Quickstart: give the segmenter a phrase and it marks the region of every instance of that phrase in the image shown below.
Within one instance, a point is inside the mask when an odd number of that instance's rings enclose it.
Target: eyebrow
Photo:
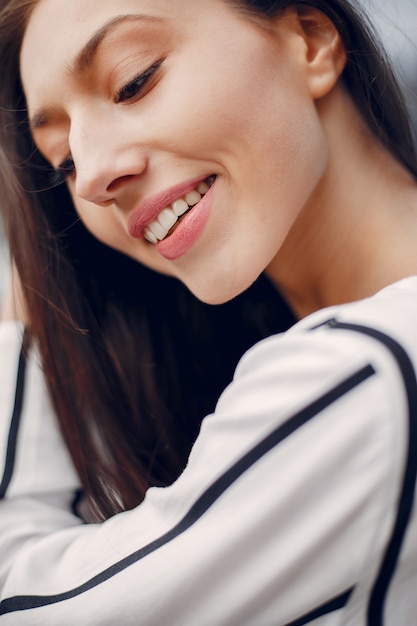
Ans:
[[[76,57],[75,60],[70,68],[70,73],[77,75],[84,73],[91,65],[94,61],[95,57],[102,42],[108,34],[114,30],[122,23],[129,21],[162,21],[164,18],[152,16],[144,14],[124,14],[113,18],[106,23],[94,33]]]
[[[86,72],[92,65],[98,52],[100,46],[104,39],[121,24],[127,22],[143,21],[160,22],[166,18],[152,16],[144,14],[123,14],[115,17],[108,21],[93,34],[69,66],[68,70],[71,75],[78,76]],[[35,130],[46,126],[48,122],[48,117],[46,109],[40,109],[34,113],[30,120],[30,129]]]

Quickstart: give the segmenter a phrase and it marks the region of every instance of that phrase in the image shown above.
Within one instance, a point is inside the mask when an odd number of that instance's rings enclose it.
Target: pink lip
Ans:
[[[169,261],[173,261],[181,257],[191,249],[201,236],[209,218],[213,202],[214,191],[216,186],[217,177],[211,187],[198,203],[187,213],[184,216],[176,227],[172,234],[156,244],[156,248],[161,255]]]
[[[152,196],[148,198],[129,216],[127,226],[130,236],[136,238],[143,238],[146,226],[156,219],[157,215],[165,208],[170,206],[172,203],[181,198],[194,189],[201,182],[205,180],[207,176],[197,178],[187,182],[181,183]]]

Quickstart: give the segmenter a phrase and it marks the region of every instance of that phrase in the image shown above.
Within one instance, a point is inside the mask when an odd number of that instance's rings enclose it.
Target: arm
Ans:
[[[1,552],[0,565],[0,585],[4,584],[18,549],[30,537],[40,533],[49,532],[68,524],[80,523],[79,519],[67,513],[79,487],[78,479],[62,440],[48,396],[36,353],[32,351],[27,359],[22,349],[23,325],[13,321],[3,321],[0,325],[0,521]]]
[[[61,437],[53,410],[50,404],[38,358],[34,349],[27,356],[22,349],[24,327],[28,320],[19,278],[13,266],[0,313],[0,538],[1,549],[0,568],[0,588],[3,586],[18,551],[33,536],[54,531],[63,527],[82,523],[77,517],[70,513],[72,503],[80,487],[77,476]]]
[[[46,494],[25,497],[24,490],[3,501],[0,511],[0,554],[11,552],[5,568],[0,618],[7,624],[65,625],[70,611],[71,621],[91,625],[121,623],[136,624],[138,617],[147,625],[284,624],[335,599],[346,601],[362,574],[380,551],[387,539],[393,522],[393,505],[400,483],[405,433],[394,426],[392,394],[387,392],[387,379],[395,382],[398,375],[387,357],[377,356],[383,376],[374,374],[356,341],[319,332],[272,339],[254,348],[242,361],[234,382],[222,396],[215,414],[206,418],[184,474],[170,489],[150,489],[143,505],[98,525],[82,526],[68,511],[70,488],[57,495],[54,483]],[[369,393],[374,400],[369,408]]]

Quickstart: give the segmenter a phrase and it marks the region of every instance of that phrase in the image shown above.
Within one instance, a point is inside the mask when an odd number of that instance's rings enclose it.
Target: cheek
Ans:
[[[265,154],[264,163],[268,163],[267,174],[272,176],[281,189],[285,189],[292,194],[295,202],[298,195],[304,196],[309,194],[324,172],[328,157],[327,139],[313,102],[307,100],[302,103],[295,101],[282,102],[280,112],[275,121],[270,127],[270,139],[265,147]]]
[[[164,149],[169,149],[170,140],[174,151],[179,137],[183,140],[182,149],[198,147],[203,159],[205,150],[214,150],[220,154],[228,153],[237,142],[247,142],[250,146],[257,137],[255,129],[259,121],[266,127],[274,120],[274,100],[281,78],[288,71],[285,67],[277,69],[277,52],[263,37],[248,30],[239,29],[226,37],[200,39],[191,51],[188,47],[185,52],[167,61],[166,75],[153,99],[146,105],[151,127],[158,130],[158,136],[165,139]]]
[[[179,150],[182,157],[206,159],[219,165],[220,170],[241,171],[242,180],[246,180],[260,169],[268,176],[274,176],[278,185],[284,176],[289,185],[291,179],[295,182],[301,170],[313,176],[319,167],[322,144],[315,108],[303,78],[288,52],[278,51],[261,37],[244,34],[241,40],[215,42],[202,54],[188,55],[177,64],[183,69],[165,81],[164,89],[171,106],[166,107],[167,101],[163,97],[156,103],[160,134],[165,140],[171,138],[173,151]],[[306,167],[308,159],[313,166],[310,170]],[[189,76],[193,77],[191,89]]]

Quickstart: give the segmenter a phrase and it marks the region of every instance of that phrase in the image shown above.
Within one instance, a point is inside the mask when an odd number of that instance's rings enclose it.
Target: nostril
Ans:
[[[131,174],[133,175],[127,175],[121,176],[117,178],[110,183],[107,188],[107,192],[112,193],[116,192],[122,186],[135,178],[135,175]]]

